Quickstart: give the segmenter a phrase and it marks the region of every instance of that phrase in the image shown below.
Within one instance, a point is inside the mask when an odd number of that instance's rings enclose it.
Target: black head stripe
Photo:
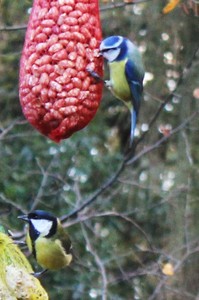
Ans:
[[[116,50],[119,48],[117,47],[108,47],[106,48],[101,50],[100,52],[103,53],[107,52],[111,50]]]
[[[40,234],[34,227],[30,221],[29,226],[29,233],[30,237],[33,242],[38,238]]]
[[[53,236],[57,231],[57,219],[55,218],[51,221],[53,221],[52,224],[52,226],[50,230],[48,235],[44,236],[47,238],[49,238]]]
[[[36,259],[35,243],[36,240],[39,236],[39,232],[35,230],[35,229],[31,223],[29,225],[29,233],[31,241],[32,249],[32,253]]]

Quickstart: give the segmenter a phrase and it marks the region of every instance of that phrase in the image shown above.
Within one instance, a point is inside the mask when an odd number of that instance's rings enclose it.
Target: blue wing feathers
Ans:
[[[132,61],[128,60],[125,67],[125,71],[127,80],[130,87],[131,92],[132,96],[132,104],[137,114],[138,114],[140,105],[142,91],[143,89],[143,83],[142,85],[143,78],[139,73],[134,64]]]
[[[137,120],[137,115],[136,111],[132,108],[131,113],[131,125],[130,140],[130,146],[132,146],[134,136]]]
[[[132,145],[136,124],[140,106],[142,92],[143,90],[143,76],[139,73],[134,64],[132,61],[128,60],[125,67],[125,71],[127,80],[130,88],[131,94],[132,107],[131,112],[131,125],[130,142],[130,146]]]

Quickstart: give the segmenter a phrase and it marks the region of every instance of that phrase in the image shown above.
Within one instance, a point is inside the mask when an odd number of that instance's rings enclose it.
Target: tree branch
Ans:
[[[185,121],[175,128],[169,133],[169,135],[163,137],[157,141],[152,145],[145,148],[136,155],[131,158],[130,158],[126,161],[126,165],[128,165],[132,164],[139,159],[139,158],[155,149],[156,149],[161,146],[161,144],[168,140],[173,135],[177,133],[186,127],[186,125],[190,123],[199,113],[199,111],[195,111],[197,112],[192,113]]]
[[[110,4],[105,5],[100,8],[100,11],[104,11],[112,9],[121,8],[125,8],[123,7],[134,5],[143,3],[153,1],[151,0],[132,0],[131,2],[127,2],[113,3],[109,5]]]
[[[13,31],[22,30],[26,30],[27,29],[27,25],[19,25],[17,26],[6,26],[0,27],[0,31]]]
[[[36,197],[35,197],[30,209],[30,211],[34,210],[36,208],[40,201],[43,194],[44,189],[47,183],[49,176],[49,171],[52,166],[53,163],[55,159],[55,155],[52,160],[50,162],[46,170],[44,170],[44,169],[40,163],[38,159],[37,162],[37,163],[41,171],[42,176],[43,175],[40,186],[37,193]]]
[[[84,209],[85,208],[89,206],[105,191],[115,183],[118,178],[127,166],[132,165],[137,161],[143,156],[156,149],[159,147],[173,135],[177,133],[181,130],[185,128],[185,126],[191,122],[199,113],[198,111],[196,111],[182,123],[179,126],[172,130],[168,136],[164,136],[152,145],[145,148],[136,155],[131,158],[128,159],[127,160],[125,156],[121,164],[116,172],[98,189],[96,191],[90,198],[86,200],[77,208],[70,213],[61,217],[62,223],[70,218],[76,218],[78,213]]]
[[[100,195],[112,185],[117,179],[124,169],[125,167],[125,161],[123,161],[116,172],[98,189],[96,191],[91,197],[84,201],[82,205],[78,206],[80,207],[74,210],[70,213],[66,215],[62,216],[61,221],[63,222],[68,219],[71,218],[75,218],[79,212],[83,210],[85,208],[93,203],[98,197]]]

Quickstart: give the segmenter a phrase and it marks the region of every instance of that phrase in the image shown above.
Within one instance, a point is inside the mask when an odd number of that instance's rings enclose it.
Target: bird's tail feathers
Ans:
[[[134,137],[135,131],[137,120],[137,116],[136,112],[132,107],[131,112],[131,125],[130,140],[130,147],[132,146]]]

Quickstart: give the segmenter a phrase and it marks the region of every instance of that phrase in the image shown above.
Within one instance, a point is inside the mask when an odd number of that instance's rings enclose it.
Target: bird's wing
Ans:
[[[60,228],[57,236],[61,242],[62,246],[65,250],[67,254],[71,253],[72,246],[71,241],[68,235],[64,229],[65,228]]]
[[[142,80],[143,82],[143,77],[138,71],[136,67],[132,61],[128,60],[126,63],[125,68],[125,72],[126,78],[130,88],[131,96],[131,108],[130,106],[131,114],[131,125],[130,142],[130,146],[132,145],[136,126],[137,120],[138,115],[140,106],[141,98],[143,87]]]
[[[132,97],[132,104],[134,111],[135,109],[136,116],[138,115],[143,88],[142,80],[143,82],[143,76],[140,75],[133,62],[129,60],[126,63],[125,68],[125,72],[126,76],[130,89]]]

